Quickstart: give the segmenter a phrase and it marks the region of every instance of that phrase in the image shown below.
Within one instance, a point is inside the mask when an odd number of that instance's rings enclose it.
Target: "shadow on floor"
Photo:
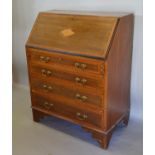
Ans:
[[[97,146],[99,147],[99,146],[98,142],[94,139],[92,137],[91,133],[87,132],[80,127],[80,126],[69,122],[61,119],[59,119],[55,117],[46,117],[43,119],[41,119],[40,123],[41,123],[47,126],[48,127],[64,133],[74,137],[79,138],[79,139],[87,142]],[[114,133],[113,134],[114,136],[116,131],[117,133],[117,130],[120,134],[120,130],[123,130],[122,125],[118,125],[116,128]],[[111,141],[110,143],[112,143]],[[113,139],[113,136],[112,137]],[[111,140],[112,142],[112,139]]]

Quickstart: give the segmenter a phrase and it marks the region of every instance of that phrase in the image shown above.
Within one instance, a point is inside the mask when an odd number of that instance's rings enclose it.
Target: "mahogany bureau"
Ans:
[[[90,13],[84,12],[56,11],[48,11],[39,13],[26,44],[26,51],[30,86],[33,116],[33,120],[37,122],[45,116],[54,116],[79,125],[88,132],[91,132],[93,137],[98,141],[102,148],[107,148],[114,129],[118,123],[123,122],[126,126],[128,123],[130,108],[130,83],[131,63],[132,49],[133,27],[133,14],[123,13],[110,13],[94,12]]]

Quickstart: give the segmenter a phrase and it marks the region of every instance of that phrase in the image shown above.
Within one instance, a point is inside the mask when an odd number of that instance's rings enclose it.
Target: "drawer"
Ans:
[[[63,71],[55,69],[51,67],[43,66],[44,65],[31,64],[30,68],[30,72],[35,75],[39,77],[41,77],[47,80],[62,80],[64,81],[60,83],[63,83],[68,82],[76,86],[81,86],[83,88],[102,88],[104,86],[103,82],[105,81],[101,78],[96,78],[92,76],[80,75],[76,73],[67,73]]]
[[[28,55],[31,62],[35,62],[48,65],[51,66],[51,65],[53,66],[54,65],[59,67],[63,67],[63,69],[68,70],[81,71],[79,72],[85,73],[83,72],[90,73],[101,74],[103,71],[103,61],[99,60],[98,60],[87,58],[76,56],[69,55],[57,53],[46,51],[30,48],[28,48],[27,51]]]
[[[103,112],[91,112],[84,109],[79,108],[81,107],[75,107],[77,108],[68,105],[61,102],[56,101],[52,99],[48,99],[44,97],[39,96],[33,93],[32,96],[32,108],[38,108],[39,110],[43,110],[43,112],[46,111],[51,113],[49,114],[55,114],[60,116],[63,117],[67,118],[73,121],[75,121],[81,124],[84,123],[84,124],[88,124],[92,126],[99,127],[101,127],[101,123],[102,115]]]
[[[70,100],[78,105],[79,104],[84,104],[97,107],[96,106],[100,107],[102,106],[102,102],[103,98],[101,95],[89,93],[78,89],[76,88],[68,88],[61,85],[56,84],[51,82],[48,82],[43,80],[39,80],[35,78],[32,78],[31,82],[32,84],[32,90],[38,91],[50,96],[52,96],[56,98],[62,99],[63,98]]]

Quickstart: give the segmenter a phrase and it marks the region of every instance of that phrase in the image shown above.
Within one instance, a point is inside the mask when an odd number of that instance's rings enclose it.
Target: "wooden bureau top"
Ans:
[[[31,47],[52,51],[63,53],[67,53],[69,54],[83,56],[87,57],[104,59],[107,55],[115,33],[116,28],[120,18],[129,14],[125,13],[108,13],[94,12],[90,13],[85,12],[61,11],[49,11],[47,12],[41,12],[38,16],[31,32],[28,40],[26,46]]]
[[[88,16],[86,15],[91,16],[100,16],[109,17],[113,17],[117,18],[115,17],[121,18],[121,17],[129,15],[129,13],[127,12],[110,12],[96,11],[90,11],[92,12],[86,11],[82,11],[68,10],[50,10],[48,11],[47,12],[47,13],[62,14],[66,14],[70,15],[68,14],[75,15],[83,15]]]

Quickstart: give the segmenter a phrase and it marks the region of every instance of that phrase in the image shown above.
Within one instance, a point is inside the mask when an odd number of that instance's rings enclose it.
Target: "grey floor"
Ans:
[[[90,134],[83,131],[79,126],[69,123],[65,121],[54,118],[46,118],[39,123],[32,122],[32,115],[30,105],[30,96],[28,90],[15,86],[17,87],[13,87],[13,155],[142,155],[142,123],[139,121],[132,118],[131,119],[127,128],[118,127],[114,133],[109,146],[108,150],[104,150],[100,148],[97,142],[92,139]]]

